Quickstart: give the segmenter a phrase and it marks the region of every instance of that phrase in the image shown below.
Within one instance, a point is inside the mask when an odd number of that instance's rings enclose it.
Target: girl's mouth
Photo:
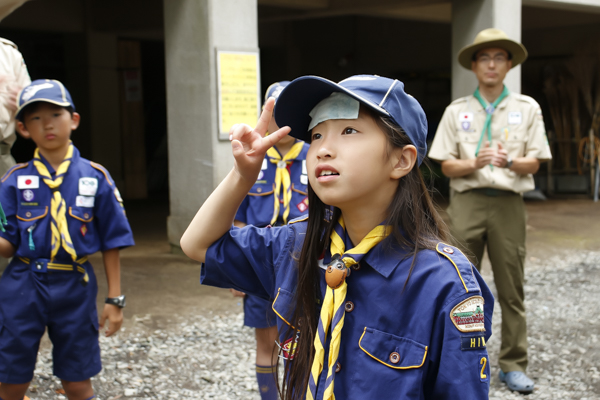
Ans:
[[[325,182],[330,181],[335,179],[340,175],[338,171],[333,168],[329,166],[324,165],[316,168],[316,171],[315,171],[317,179],[320,182]]]

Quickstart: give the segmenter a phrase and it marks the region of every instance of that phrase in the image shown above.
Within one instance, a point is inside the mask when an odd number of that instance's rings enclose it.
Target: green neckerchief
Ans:
[[[0,205],[0,230],[3,232],[5,232],[5,230],[4,226],[7,225],[7,221],[6,216],[1,204]]]
[[[487,131],[488,140],[491,147],[492,139],[492,133],[491,129],[492,117],[495,110],[499,103],[510,94],[510,92],[505,85],[501,94],[492,104],[488,104],[487,101],[482,98],[479,91],[479,87],[476,89],[473,95],[479,102],[486,112],[486,118],[476,150],[475,155],[477,156],[482,145],[483,139]]]

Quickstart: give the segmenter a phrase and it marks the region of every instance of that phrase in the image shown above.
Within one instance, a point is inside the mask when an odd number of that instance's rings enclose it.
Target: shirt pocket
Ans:
[[[69,232],[77,253],[81,256],[94,253],[97,249],[98,241],[94,220],[94,208],[71,206],[68,210],[68,220]]]
[[[75,207],[69,207],[69,215],[73,218],[82,222],[86,223],[90,223],[94,218],[93,209],[74,206]]]
[[[424,364],[428,351],[428,347],[422,344],[407,338],[401,337],[371,328],[365,327],[363,334],[359,341],[359,346],[362,351],[378,362],[390,368],[400,370],[413,369],[420,368]]]
[[[273,184],[258,184],[258,183],[253,185],[248,194],[250,196],[265,196],[270,195],[274,193],[274,189]]]
[[[480,133],[466,132],[462,131],[457,133],[459,140],[459,159],[468,159],[475,158],[475,154],[481,135]],[[484,141],[487,141],[487,136],[482,142],[481,146],[484,147]]]
[[[28,257],[36,257],[36,254],[43,253],[43,249],[39,247],[49,242],[47,235],[49,233],[48,226],[48,220],[49,206],[32,208],[28,207],[19,209],[16,215],[21,243],[19,246],[21,255]]]
[[[526,139],[520,135],[514,134],[514,133],[509,135],[509,138],[505,142],[505,146],[508,153],[511,158],[519,157],[523,157],[525,154],[526,143]]]

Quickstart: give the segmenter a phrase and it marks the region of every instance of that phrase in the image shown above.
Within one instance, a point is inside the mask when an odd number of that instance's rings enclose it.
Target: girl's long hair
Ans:
[[[295,309],[290,323],[296,328],[288,327],[283,338],[294,338],[300,330],[293,360],[285,364],[283,383],[279,387],[281,400],[301,400],[305,398],[314,354],[313,344],[318,324],[318,301],[323,297],[320,292],[318,260],[329,246],[329,237],[341,214],[340,209],[325,205],[308,184],[309,213],[308,224],[305,239],[298,261],[298,285],[295,292]],[[392,233],[381,244],[400,245],[413,259],[405,286],[414,268],[417,253],[424,249],[434,249],[438,241],[446,241],[449,237],[448,229],[438,213],[419,169],[416,165],[407,175],[400,179],[393,200],[387,210],[387,223],[393,227]],[[388,138],[388,156],[394,148],[401,148],[412,143],[404,131],[389,118],[374,113],[362,106],[360,111],[367,111]],[[397,288],[400,293],[405,288]]]

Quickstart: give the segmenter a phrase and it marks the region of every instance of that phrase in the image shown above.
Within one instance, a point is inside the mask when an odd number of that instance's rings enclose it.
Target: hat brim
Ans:
[[[58,102],[53,100],[40,98],[36,98],[22,104],[17,110],[15,118],[16,120],[21,121],[22,119],[22,112],[24,108],[33,103],[38,102],[44,102],[49,103],[63,107],[71,107],[75,109],[72,105],[72,104],[67,101],[68,102]]]
[[[276,122],[279,127],[289,126],[292,129],[289,135],[306,142],[310,142],[310,137],[308,129],[311,119],[309,114],[314,107],[322,100],[326,98],[335,92],[342,92],[355,99],[379,114],[386,116],[391,116],[386,110],[374,103],[362,97],[334,82],[324,78],[316,76],[304,76],[294,80],[283,89],[276,103],[274,113]]]
[[[458,60],[460,65],[468,70],[472,69],[473,56],[480,50],[487,48],[492,48],[496,47],[504,49],[511,54],[512,68],[522,63],[526,60],[528,55],[527,51],[523,45],[510,39],[499,39],[470,45],[463,48],[459,53]]]

